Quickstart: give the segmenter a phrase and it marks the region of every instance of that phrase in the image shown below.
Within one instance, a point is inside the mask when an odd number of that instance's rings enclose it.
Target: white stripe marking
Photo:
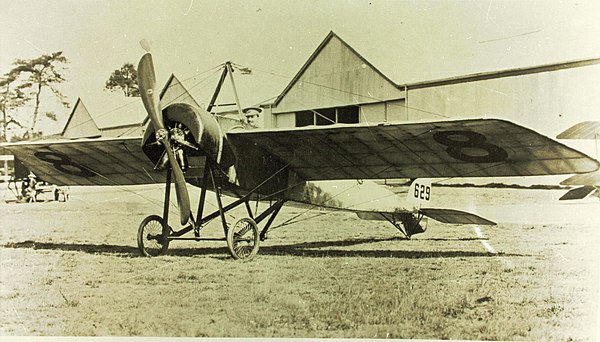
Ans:
[[[483,246],[488,252],[493,254],[497,254],[497,251],[490,245],[488,241],[484,240],[480,240],[480,241]],[[473,226],[473,229],[478,238],[482,239],[486,239],[486,238],[483,234],[479,226]]]
[[[481,242],[485,249],[489,252],[493,254],[497,254],[497,253],[493,247],[487,242],[489,241],[484,241],[482,240]]]
[[[473,229],[478,238],[482,239],[480,241],[483,246],[489,253],[494,254],[497,256],[497,257],[505,266],[506,267],[510,269],[514,269],[514,264],[509,260],[505,258],[500,255],[498,255],[498,253],[491,245],[487,240],[487,239],[484,235],[479,226],[473,226]]]

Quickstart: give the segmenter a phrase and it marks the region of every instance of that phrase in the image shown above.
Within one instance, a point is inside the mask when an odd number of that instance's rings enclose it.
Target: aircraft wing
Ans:
[[[582,174],[575,175],[564,180],[559,183],[562,185],[579,185],[596,186],[600,187],[600,170],[594,172]]]
[[[361,179],[518,176],[563,174],[592,172],[598,169],[600,163],[584,154],[526,128],[507,121],[496,119],[471,119],[466,120],[413,123],[383,124],[373,126],[361,125],[339,125],[270,130],[239,131],[228,133],[227,137],[238,153],[245,153],[256,148],[262,148],[264,155],[275,156],[306,180]]]
[[[39,177],[48,182],[59,185],[124,185],[161,183],[165,181],[165,176],[153,170],[153,165],[142,151],[141,146],[141,137],[135,138],[104,138],[11,143],[2,145],[17,157],[22,163]]]
[[[582,199],[588,196],[597,190],[595,186],[589,186],[585,185],[580,187],[574,188],[570,190],[558,199],[562,201],[565,200],[575,200]]]
[[[561,133],[557,135],[557,139],[598,139],[600,136],[600,121],[585,121],[577,124],[569,128]]]

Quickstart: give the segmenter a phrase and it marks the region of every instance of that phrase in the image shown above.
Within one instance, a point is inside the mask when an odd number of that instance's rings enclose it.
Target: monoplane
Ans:
[[[148,256],[164,254],[172,240],[204,240],[202,229],[209,221],[220,218],[230,254],[236,259],[251,259],[257,252],[284,203],[293,202],[355,212],[362,219],[389,221],[408,238],[425,230],[420,223],[424,217],[451,224],[495,224],[474,214],[452,209],[404,206],[372,195],[377,192],[368,180],[387,179],[416,179],[408,192],[412,197],[426,202],[431,197],[431,184],[417,180],[433,178],[523,176],[587,173],[597,170],[600,163],[586,155],[529,129],[502,119],[474,119],[371,124],[339,124],[296,128],[262,129],[252,126],[242,111],[233,119],[211,113],[213,101],[205,110],[186,103],[172,103],[162,109],[151,53],[145,53],[138,64],[138,79],[141,96],[151,122],[146,128],[142,138],[108,138],[23,142],[5,145],[30,169],[50,182],[62,185],[121,185],[165,183],[163,215],[150,215],[143,220],[138,230],[138,244],[142,254]],[[171,227],[168,218],[172,182],[177,196],[180,227]],[[245,206],[248,214],[230,226],[226,219],[226,213],[240,206]],[[192,213],[188,184],[200,187],[201,191],[196,213]],[[207,190],[215,191],[218,208],[205,215]],[[338,180],[358,183],[354,191],[329,191],[325,188],[339,189]],[[266,203],[266,209],[256,213],[251,210],[251,201]],[[222,200],[223,195],[235,196],[235,200],[225,206]],[[220,80],[231,70],[228,63]],[[194,237],[183,237],[192,232]],[[349,205],[348,197],[355,199]]]

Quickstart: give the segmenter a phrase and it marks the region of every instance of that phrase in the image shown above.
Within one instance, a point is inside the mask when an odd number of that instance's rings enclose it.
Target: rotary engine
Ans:
[[[185,103],[176,103],[168,106],[162,112],[165,129],[156,132],[153,125],[149,125],[144,134],[142,150],[154,164],[156,170],[162,170],[168,168],[169,162],[164,145],[159,143],[165,135],[169,138],[173,152],[183,172],[188,168],[188,156],[205,156],[220,165],[226,167],[233,164],[233,154],[228,146],[224,135],[220,128],[218,123],[211,113]]]

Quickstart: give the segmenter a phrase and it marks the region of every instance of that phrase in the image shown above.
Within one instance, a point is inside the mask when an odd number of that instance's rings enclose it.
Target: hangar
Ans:
[[[598,119],[597,111],[600,106],[600,58],[594,58],[543,65],[489,71],[473,74],[410,83],[402,82],[408,75],[399,75],[393,71],[393,65],[379,65],[376,61],[393,62],[384,49],[367,49],[368,56],[361,53],[333,32],[330,32],[272,104],[265,105],[264,128],[271,128],[340,123],[371,123],[477,117],[492,117],[510,120],[552,137],[579,121]]]
[[[265,110],[258,124],[264,128],[283,128],[340,123],[372,123],[482,117],[490,117],[507,119],[552,137],[567,128],[581,121],[598,119],[597,109],[600,105],[600,57],[549,64],[488,71],[439,79],[404,82],[409,77],[394,70],[394,59],[390,58],[385,48],[365,48],[366,53],[360,52],[332,31],[325,37],[287,85],[280,87],[274,100],[258,103]],[[104,94],[90,112],[80,98],[72,110],[62,135],[69,138],[100,136],[140,136],[147,119],[140,99],[119,97],[116,102]],[[163,106],[174,101],[186,101],[198,106],[192,95],[173,74],[161,91],[161,102]],[[220,115],[237,115],[237,110],[227,110],[219,107]],[[262,86],[258,80],[251,84],[254,89]],[[367,46],[377,44],[361,42]],[[241,103],[245,108],[250,103]],[[243,92],[253,92],[250,88]]]

